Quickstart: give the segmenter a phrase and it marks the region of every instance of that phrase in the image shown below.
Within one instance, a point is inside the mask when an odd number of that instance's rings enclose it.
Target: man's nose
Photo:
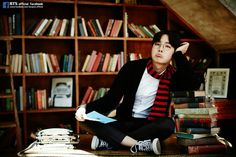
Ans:
[[[162,52],[163,52],[164,46],[162,45],[159,46],[159,51]]]

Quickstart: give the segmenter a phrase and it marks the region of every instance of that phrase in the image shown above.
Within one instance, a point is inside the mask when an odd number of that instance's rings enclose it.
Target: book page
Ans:
[[[92,121],[97,121],[105,124],[108,123],[116,121],[116,119],[111,118],[99,113],[95,111],[91,111],[93,112],[88,113],[86,118],[84,119]]]

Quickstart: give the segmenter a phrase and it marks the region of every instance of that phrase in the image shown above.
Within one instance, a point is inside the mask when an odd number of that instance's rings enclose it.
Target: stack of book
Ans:
[[[224,152],[226,150],[226,146],[220,142],[217,134],[219,133],[220,129],[217,125],[217,119],[215,115],[217,114],[217,108],[213,105],[211,101],[206,98],[204,91],[180,91],[171,93],[172,99],[172,103],[174,110],[175,114],[176,130],[177,143],[183,146],[183,148],[187,150],[188,154],[216,153],[220,152]]]

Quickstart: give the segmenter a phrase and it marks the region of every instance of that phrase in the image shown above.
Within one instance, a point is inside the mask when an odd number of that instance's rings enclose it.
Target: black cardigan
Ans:
[[[128,62],[122,67],[108,92],[105,96],[99,99],[87,104],[86,109],[87,113],[94,110],[103,114],[106,114],[115,109],[117,109],[116,115],[118,119],[124,119],[124,120],[132,118],[132,111],[135,99],[136,92],[138,88],[141,79],[147,65],[148,59],[140,59],[142,60],[130,61]],[[186,90],[195,90],[199,87],[200,83],[198,82],[193,70],[190,64],[187,60],[185,56],[180,52],[176,52],[173,56],[175,61],[177,70],[173,77],[172,81],[170,88],[171,91]],[[121,104],[120,103],[122,97],[124,98]]]

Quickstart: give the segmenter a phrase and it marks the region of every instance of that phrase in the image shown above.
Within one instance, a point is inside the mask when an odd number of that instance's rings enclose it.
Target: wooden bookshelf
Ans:
[[[141,53],[143,57],[150,57],[151,44],[152,38],[137,38],[129,31],[129,37],[125,37],[125,29],[123,24],[117,37],[108,37],[78,36],[77,16],[83,16],[85,20],[98,18],[104,32],[109,19],[115,19],[124,20],[124,15],[126,11],[128,15],[128,22],[145,25],[156,24],[161,30],[166,29],[172,29],[181,32],[184,38],[183,41],[188,41],[191,45],[187,55],[198,59],[206,57],[215,58],[215,52],[205,41],[200,38],[192,28],[187,26],[182,20],[168,9],[161,1],[151,0],[137,0],[138,4],[126,4],[122,3],[116,4],[114,0],[91,0],[87,1],[83,0],[43,0],[43,8],[33,9],[6,9],[0,11],[1,15],[10,16],[15,13],[20,14],[21,20],[17,27],[21,27],[21,34],[3,35],[0,38],[13,38],[12,45],[12,54],[18,53],[22,55],[22,72],[14,74],[15,88],[22,86],[23,92],[23,110],[19,112],[24,144],[28,145],[30,141],[30,134],[38,129],[54,127],[59,127],[59,124],[70,125],[75,132],[79,132],[79,124],[74,117],[76,109],[80,104],[83,97],[84,93],[88,86],[92,86],[95,88],[106,87],[110,87],[113,81],[116,76],[117,72],[80,72],[86,56],[94,50],[100,51],[104,53],[108,52],[112,54],[124,51],[124,61],[127,62],[127,57],[129,53],[136,52]],[[73,108],[49,108],[45,110],[27,109],[27,97],[26,90],[29,88],[42,89],[46,89],[47,93],[47,101],[51,93],[51,80],[55,77],[73,77]],[[26,60],[25,55],[38,52],[53,53],[59,58],[65,53],[74,55],[74,62],[72,72],[34,73],[29,73],[25,70]],[[44,18],[56,18],[62,19],[64,18],[68,19],[75,18],[75,36],[35,36],[26,33],[33,23]]]

